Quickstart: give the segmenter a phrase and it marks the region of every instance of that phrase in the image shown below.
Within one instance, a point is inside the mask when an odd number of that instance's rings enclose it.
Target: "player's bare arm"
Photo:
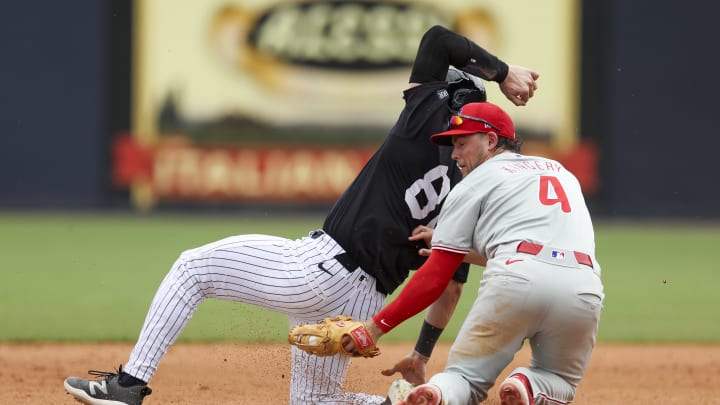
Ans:
[[[451,280],[442,295],[428,309],[425,318],[425,323],[438,330],[437,337],[450,321],[462,293],[463,283]],[[391,376],[396,373],[401,373],[402,377],[412,384],[417,385],[425,383],[426,377],[426,366],[435,343],[434,341],[431,343],[417,343],[430,347],[423,350],[426,354],[418,353],[418,346],[412,351],[400,360],[391,368],[383,370],[382,375]]]
[[[463,262],[477,265],[483,267],[485,267],[487,263],[487,258],[482,254],[476,250],[471,249],[466,255]]]
[[[508,70],[508,74],[504,81],[499,86],[503,94],[512,102],[518,106],[525,106],[531,97],[532,98],[537,88],[536,82],[539,78],[539,73],[531,69],[520,66],[510,65]]]

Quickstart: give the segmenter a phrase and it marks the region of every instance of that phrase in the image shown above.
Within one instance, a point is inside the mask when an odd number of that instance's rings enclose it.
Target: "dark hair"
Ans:
[[[521,140],[518,139],[516,134],[516,140],[510,140],[509,138],[498,136],[498,140],[497,147],[510,151],[517,153],[520,153],[522,144]]]

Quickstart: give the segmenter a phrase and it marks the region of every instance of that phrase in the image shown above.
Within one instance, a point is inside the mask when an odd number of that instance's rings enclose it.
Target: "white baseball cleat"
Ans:
[[[503,381],[499,387],[499,393],[501,405],[535,405],[530,383],[526,376],[519,373],[517,373],[510,376]]]

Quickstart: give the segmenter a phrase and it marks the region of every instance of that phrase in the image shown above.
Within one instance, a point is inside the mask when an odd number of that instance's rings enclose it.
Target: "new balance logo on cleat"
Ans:
[[[89,381],[88,384],[91,395],[96,396],[96,389],[101,391],[104,395],[108,396],[107,382],[105,381],[99,381],[101,382],[93,381]]]
[[[126,387],[119,384],[119,376],[122,371],[122,366],[120,366],[117,372],[106,372],[91,370],[87,373],[103,380],[90,380],[77,377],[69,377],[64,382],[64,387],[67,393],[83,404],[92,405],[141,405],[144,398],[152,393],[151,388],[145,385],[135,385]]]

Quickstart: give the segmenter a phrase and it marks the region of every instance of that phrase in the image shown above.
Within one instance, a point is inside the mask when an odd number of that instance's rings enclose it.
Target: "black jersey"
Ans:
[[[430,135],[446,130],[449,118],[447,82],[442,81],[426,83],[404,91],[405,106],[386,139],[349,187],[338,200],[324,221],[323,230],[336,240],[355,261],[368,273],[376,278],[378,291],[389,295],[408,277],[409,271],[420,267],[426,258],[418,254],[418,250],[425,245],[407,240],[413,229],[420,225],[435,226],[442,202],[450,190],[461,178],[460,171],[450,157],[452,147],[439,147],[430,141]],[[453,278],[464,283],[467,279],[468,265],[462,265]]]

